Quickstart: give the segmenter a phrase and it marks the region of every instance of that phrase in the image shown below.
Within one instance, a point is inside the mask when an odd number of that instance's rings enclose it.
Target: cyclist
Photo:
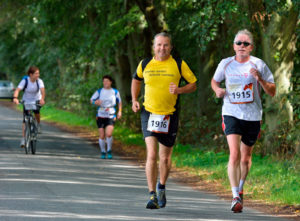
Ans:
[[[45,89],[43,81],[39,78],[40,76],[40,72],[38,67],[32,66],[28,69],[27,74],[29,76],[25,76],[20,82],[14,93],[13,97],[13,101],[15,104],[19,104],[18,95],[19,97],[19,93],[22,89],[24,91],[22,99],[25,102],[34,102],[39,101],[40,106],[45,104]],[[20,146],[23,148],[25,145],[25,116],[28,112],[29,111],[24,108],[23,109],[23,127],[22,125],[23,136],[21,140]],[[40,110],[38,109],[33,111],[34,112],[36,119],[38,123],[38,130],[39,134],[41,132],[40,121]]]
[[[106,158],[106,153],[108,159],[112,159],[112,147],[113,137],[112,137],[114,126],[116,119],[120,119],[122,115],[122,104],[120,94],[118,90],[112,88],[112,84],[113,80],[111,76],[106,75],[102,77],[103,84],[103,88],[98,89],[92,96],[90,100],[91,104],[98,106],[97,116],[96,117],[96,121],[98,126],[99,134],[99,144],[101,151],[101,158],[104,159]],[[118,103],[118,112],[116,116],[116,111],[115,107]],[[106,151],[105,146],[105,142],[107,145],[107,151]]]
[[[233,196],[231,208],[232,212],[241,212],[243,207],[243,186],[251,166],[251,158],[254,145],[258,137],[260,130],[260,122],[262,119],[262,108],[260,94],[261,87],[269,96],[274,96],[276,88],[273,76],[266,64],[260,59],[250,55],[253,48],[253,39],[252,35],[248,30],[244,29],[237,33],[234,40],[233,45],[235,56],[224,59],[220,62],[211,81],[211,86],[218,98],[223,98],[222,116],[223,120],[222,124],[224,132],[226,136],[230,152],[228,167],[228,174]],[[220,87],[220,82],[225,80],[226,89]]]
[[[196,78],[186,63],[178,58],[174,59],[170,53],[172,49],[171,40],[171,36],[167,33],[163,32],[158,34],[154,37],[154,42],[153,46],[154,58],[145,59],[139,63],[137,70],[133,77],[131,89],[132,99],[132,109],[135,113],[140,109],[140,105],[138,101],[138,96],[140,92],[143,78],[145,85],[145,91],[143,107],[141,109],[141,116],[142,129],[147,149],[146,174],[150,198],[146,205],[146,209],[158,209],[166,206],[166,189],[165,187],[171,166],[171,156],[177,133],[178,127],[178,94],[190,93],[196,90]],[[182,77],[189,83],[184,86],[179,88],[179,82]],[[156,185],[157,179],[157,155],[159,155],[159,181]],[[159,146],[159,151],[156,147]]]

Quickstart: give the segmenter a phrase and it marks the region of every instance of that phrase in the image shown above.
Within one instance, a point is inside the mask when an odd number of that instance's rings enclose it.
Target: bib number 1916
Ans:
[[[158,133],[168,133],[169,129],[170,117],[169,115],[161,115],[153,114],[151,113],[148,120],[147,130],[150,131]]]

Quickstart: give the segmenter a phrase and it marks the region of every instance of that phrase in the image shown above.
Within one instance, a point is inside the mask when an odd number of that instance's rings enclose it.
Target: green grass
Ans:
[[[299,168],[300,160],[298,156],[291,160],[279,160],[275,158],[269,157],[262,158],[253,154],[253,163],[245,185],[246,194],[257,199],[263,199],[272,202],[283,204],[300,206],[300,177]],[[211,180],[217,180],[230,189],[227,174],[228,153],[224,152],[217,153],[207,150],[210,148],[193,147],[189,145],[181,145],[179,144],[174,147],[173,159],[173,163],[178,167],[186,168],[200,176],[204,179]],[[96,128],[94,116],[84,117],[65,111],[56,109],[53,105],[46,105],[42,110],[42,120],[61,123],[73,126],[83,126],[93,130]],[[129,145],[138,145],[145,149],[145,145],[141,134],[134,133],[129,129],[122,126],[117,123],[114,132],[114,137],[123,143]]]
[[[252,161],[252,167],[248,176],[244,187],[247,194],[256,199],[265,199],[270,202],[292,205],[300,205],[300,178],[299,167],[300,159],[296,157],[292,160],[280,160],[270,157],[261,158],[261,157],[254,154]],[[187,167],[192,169],[193,171],[204,179],[213,180],[217,179],[224,185],[229,186],[229,182],[227,176],[227,171],[228,153],[222,152],[217,153],[210,151],[203,151],[199,148],[194,148],[188,145],[181,145],[179,144],[175,146],[173,158],[174,164],[178,167]]]

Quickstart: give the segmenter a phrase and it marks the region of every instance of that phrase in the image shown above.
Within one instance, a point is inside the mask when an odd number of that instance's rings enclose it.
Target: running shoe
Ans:
[[[154,194],[150,194],[150,199],[147,204],[146,207],[148,209],[159,209],[160,207],[158,203],[158,199],[157,198],[156,193],[152,193]]]
[[[233,198],[231,206],[231,210],[235,213],[239,213],[242,212],[243,204],[242,206],[241,199],[238,197],[234,197],[236,198]]]
[[[110,151],[107,152],[107,157],[108,159],[112,159],[112,152]]]
[[[101,159],[106,159],[106,154],[107,153],[103,152],[101,154]]]
[[[239,194],[240,199],[242,204],[243,204],[243,191],[240,191]]]
[[[23,148],[25,147],[25,138],[23,138],[25,137],[21,138],[20,147]]]
[[[158,187],[159,183],[157,183],[157,193],[158,203],[160,207],[160,208],[164,208],[165,207],[167,202],[166,197],[165,189],[159,189]]]

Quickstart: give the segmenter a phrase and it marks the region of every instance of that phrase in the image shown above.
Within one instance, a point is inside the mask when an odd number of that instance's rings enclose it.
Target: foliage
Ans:
[[[40,69],[42,78],[46,84],[47,100],[57,107],[74,112],[90,116],[94,116],[94,110],[89,104],[90,97],[101,85],[101,77],[106,74],[112,75],[116,80],[118,89],[120,88],[124,103],[123,119],[120,123],[136,131],[140,131],[140,123],[139,116],[131,112],[130,97],[130,79],[139,61],[151,50],[150,21],[145,19],[145,15],[134,0],[125,1],[121,0],[101,1],[88,0],[84,1],[72,0],[65,1],[55,0],[41,0],[37,1],[21,0],[1,1],[0,16],[0,39],[2,43],[0,47],[1,71],[7,73],[8,78],[12,80],[17,84],[30,65],[37,65]],[[224,151],[227,147],[225,138],[221,130],[221,110],[222,100],[214,98],[210,85],[210,81],[217,66],[222,58],[233,55],[232,46],[232,40],[237,30],[244,28],[251,30],[258,45],[255,50],[254,55],[261,57],[263,53],[260,44],[259,24],[254,19],[258,12],[269,18],[275,14],[286,17],[288,2],[281,0],[259,1],[260,5],[256,1],[194,0],[166,0],[164,1],[153,1],[153,8],[164,23],[164,29],[170,31],[173,37],[174,54],[179,54],[188,64],[196,75],[198,89],[196,93],[181,96],[181,109],[180,128],[178,139],[181,144],[189,144],[210,146],[212,151]],[[293,106],[294,121],[292,128],[285,122],[278,122],[283,126],[278,128],[272,139],[275,146],[275,154],[293,154],[299,152],[299,102],[299,68],[300,60],[299,53],[295,53],[294,63],[295,67],[292,76],[293,87],[286,98]],[[256,149],[258,153],[266,152],[263,142],[259,142]],[[295,11],[299,10],[299,1],[292,0]],[[268,125],[263,125],[264,132],[263,136],[268,134]],[[300,34],[299,28],[294,32],[299,38]],[[280,112],[280,105],[278,105],[278,115]],[[264,9],[258,8],[262,4]],[[298,42],[296,48],[300,48]]]

